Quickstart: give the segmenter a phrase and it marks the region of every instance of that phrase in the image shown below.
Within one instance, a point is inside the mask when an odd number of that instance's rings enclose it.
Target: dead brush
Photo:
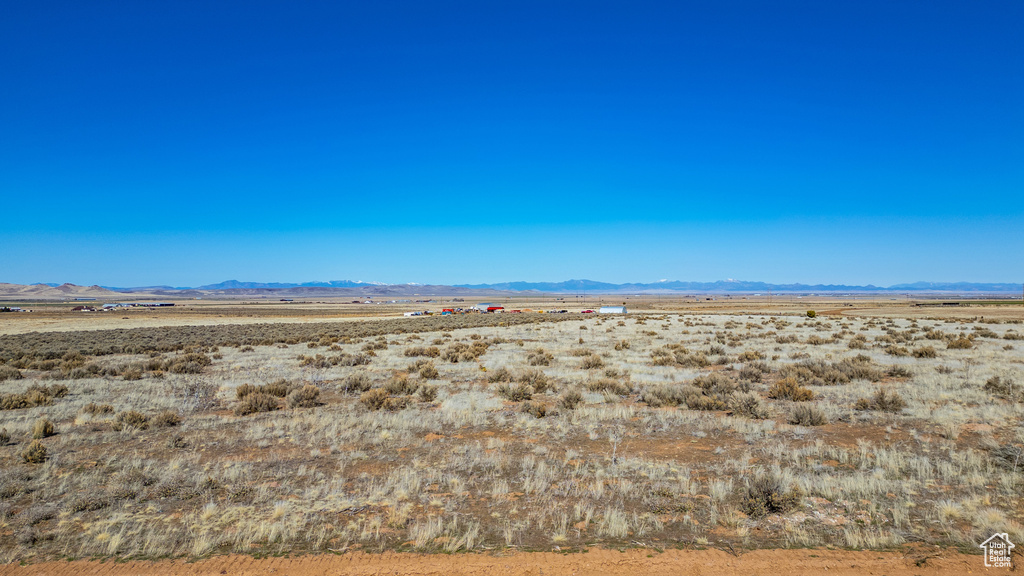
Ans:
[[[912,350],[911,355],[915,358],[936,358],[937,354],[936,350],[931,346],[922,346]]]
[[[279,409],[279,398],[272,395],[260,392],[247,394],[235,407],[234,412],[235,416],[243,416],[258,413],[275,411]]]
[[[440,376],[440,374],[433,362],[427,362],[419,368],[418,373],[420,377],[425,380],[429,380],[438,379]]]
[[[398,396],[411,395],[415,393],[419,387],[420,383],[409,379],[408,374],[400,373],[393,377],[384,385],[384,389],[391,395]]]
[[[772,514],[789,512],[799,506],[803,498],[803,494],[799,487],[795,485],[787,489],[779,478],[771,474],[761,474],[749,480],[740,499],[742,511],[752,518],[760,518]]]
[[[507,400],[515,402],[530,400],[534,393],[533,387],[525,384],[515,384],[503,383],[496,387],[496,391],[498,395]]]
[[[41,439],[52,436],[56,434],[56,428],[53,422],[47,418],[43,417],[38,419],[33,423],[32,432],[32,438],[37,439]]]
[[[514,374],[504,366],[502,366],[488,374],[487,380],[491,383],[505,383],[512,382],[515,378]]]
[[[547,352],[543,348],[539,348],[528,354],[527,361],[530,366],[549,366],[555,357],[551,354]]]
[[[859,411],[872,410],[895,413],[899,412],[906,407],[906,402],[898,392],[894,391],[889,391],[881,386],[871,398],[861,398],[855,404],[854,408]]]
[[[489,347],[487,342],[480,340],[476,340],[471,345],[463,342],[455,342],[447,346],[441,354],[441,358],[451,363],[468,362],[476,361],[486,352]]]
[[[212,359],[205,354],[193,352],[179,355],[167,361],[163,367],[164,370],[175,374],[197,374],[202,373],[204,369],[212,364]]]
[[[439,348],[435,346],[426,347],[420,346],[415,346],[406,349],[403,353],[404,356],[409,357],[426,356],[424,357],[435,358],[440,356],[441,352]]]
[[[324,405],[320,398],[320,389],[316,386],[308,384],[300,388],[298,388],[289,393],[286,400],[288,408],[292,409],[299,408],[310,408]]]
[[[761,352],[753,350],[747,350],[738,355],[738,361],[743,362],[754,362],[765,359],[766,355]]]
[[[172,427],[179,425],[182,420],[181,416],[175,411],[171,410],[163,410],[153,417],[151,421],[152,425],[157,428]]]
[[[771,412],[759,395],[753,392],[736,392],[730,398],[728,404],[730,410],[736,415],[759,420],[771,417]]]
[[[886,370],[886,376],[893,378],[909,378],[913,376],[913,372],[909,369],[903,366],[897,364],[893,364],[890,368]]]
[[[344,378],[338,388],[341,393],[361,393],[370,389],[372,385],[372,381],[366,373],[360,372],[356,372]]]
[[[542,394],[553,388],[553,383],[549,377],[543,371],[534,369],[527,369],[521,371],[516,374],[514,380],[519,383],[532,387],[535,393]]]
[[[430,403],[436,400],[438,393],[438,387],[435,385],[424,385],[419,388],[418,392],[419,398],[421,402]]]
[[[8,380],[19,380],[23,378],[21,371],[16,368],[12,366],[6,365],[0,365],[0,382]]]
[[[382,409],[389,411],[399,411],[404,409],[411,405],[413,401],[412,396],[393,396],[385,399],[382,405]]]
[[[628,381],[624,381],[608,378],[601,378],[601,379],[590,381],[585,384],[587,390],[594,392],[611,394],[624,397],[630,395],[633,391],[633,387]]]
[[[614,348],[617,351],[628,350],[632,344],[627,340],[623,339],[615,343]]]
[[[23,461],[30,464],[40,464],[46,461],[48,454],[47,448],[38,440],[33,440],[20,454]]]
[[[276,398],[285,398],[294,387],[292,383],[285,379],[280,379],[272,383],[256,386],[247,383],[243,384],[236,388],[236,395],[237,399],[242,400],[253,394],[262,394],[272,396]]]
[[[359,401],[363,405],[370,410],[375,411],[382,409],[386,400],[390,397],[388,391],[382,388],[373,388],[361,394]]]
[[[821,426],[827,424],[828,420],[825,414],[819,409],[812,405],[801,404],[795,407],[789,418],[789,423],[794,425],[807,426]]]
[[[1014,400],[1020,400],[1022,396],[1016,384],[1008,378],[1003,378],[999,376],[993,376],[987,380],[983,386],[983,390],[1002,398]]]
[[[762,382],[764,375],[771,373],[771,368],[764,362],[756,361],[754,362],[750,362],[741,369],[739,375],[740,378],[752,382]]]
[[[970,349],[974,347],[974,341],[969,337],[962,336],[957,338],[951,339],[947,343],[947,349]]]
[[[126,410],[118,413],[113,421],[111,421],[111,429],[119,432],[129,430],[145,430],[149,428],[150,424],[149,418],[140,412],[133,410]]]
[[[547,405],[542,402],[536,401],[532,401],[530,402],[524,402],[520,408],[520,412],[529,414],[539,419],[545,417],[549,411]]]
[[[767,394],[769,398],[776,399],[785,399],[800,402],[813,400],[815,394],[810,390],[799,385],[794,377],[788,377],[774,383],[769,389]]]
[[[681,384],[659,384],[645,387],[641,393],[640,400],[652,407],[677,406],[686,403],[687,387]]]
[[[83,407],[80,412],[94,417],[107,414],[114,414],[114,408],[109,404],[97,404],[94,402],[90,402]]]
[[[575,389],[570,389],[563,393],[559,399],[558,404],[560,408],[571,411],[574,410],[583,403],[584,399],[582,393]]]
[[[604,363],[600,356],[592,354],[588,356],[583,358],[581,365],[581,369],[588,370],[595,369],[604,367]]]

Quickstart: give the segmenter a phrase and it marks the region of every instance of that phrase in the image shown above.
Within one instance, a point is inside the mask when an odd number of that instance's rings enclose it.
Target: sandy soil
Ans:
[[[536,553],[517,553],[506,556],[482,554],[432,555],[401,553],[331,555],[260,559],[244,556],[220,556],[192,563],[181,561],[135,562],[118,563],[82,560],[71,562],[49,562],[23,566],[13,565],[0,566],[0,576],[72,575],[220,575],[251,576],[267,574],[295,576],[330,574],[400,574],[460,576],[491,575],[672,575],[770,575],[803,576],[871,574],[893,576],[934,574],[943,575],[962,575],[978,572],[1006,572],[1010,570],[985,569],[981,555],[967,555],[951,550],[912,548],[899,552],[865,552],[830,550],[758,550],[736,556],[722,550],[669,550],[662,553],[643,550],[594,550],[580,554]]]

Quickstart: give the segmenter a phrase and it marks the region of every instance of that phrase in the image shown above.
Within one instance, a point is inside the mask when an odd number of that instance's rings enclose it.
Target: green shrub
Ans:
[[[809,310],[806,312],[806,316],[809,318],[815,318],[816,316],[816,312],[813,310]]]
[[[32,464],[37,464],[45,462],[47,455],[47,448],[38,440],[33,440],[20,454],[24,462]]]

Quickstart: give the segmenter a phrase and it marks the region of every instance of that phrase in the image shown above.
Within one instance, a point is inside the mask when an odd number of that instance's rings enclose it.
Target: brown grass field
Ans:
[[[328,301],[284,303],[186,301],[171,309],[79,313],[66,303],[39,304],[32,313],[0,315],[0,530],[0,573],[86,572],[106,558],[109,573],[264,573],[268,566],[290,573],[661,573],[858,573],[958,573],[984,569],[977,545],[996,531],[1019,543],[1024,536],[1021,489],[1024,466],[1024,309],[1018,304],[920,308],[902,300],[707,299],[627,299],[628,316],[535,313],[394,318],[406,309],[450,307],[447,303],[373,307]],[[572,297],[502,301],[507,308],[581,310]],[[586,303],[589,309],[626,300],[607,296]]]

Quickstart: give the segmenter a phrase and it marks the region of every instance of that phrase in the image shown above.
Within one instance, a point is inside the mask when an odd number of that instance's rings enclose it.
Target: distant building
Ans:
[[[627,310],[625,306],[604,306],[599,309],[599,314],[626,314]]]

